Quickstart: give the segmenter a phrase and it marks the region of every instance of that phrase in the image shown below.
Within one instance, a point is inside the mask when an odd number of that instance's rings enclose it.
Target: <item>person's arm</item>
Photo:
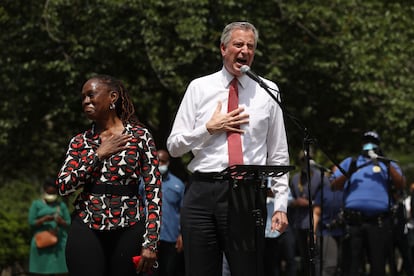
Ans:
[[[196,114],[199,108],[198,106],[200,99],[197,98],[194,91],[196,89],[194,82],[191,82],[185,93],[176,115],[172,129],[167,141],[167,149],[172,157],[179,157],[197,147],[210,138],[211,134],[208,132],[206,124],[202,124],[196,127]]]
[[[58,174],[57,181],[58,191],[61,196],[66,196],[76,191],[79,187],[83,186],[87,178],[91,177],[92,173],[100,171],[102,165],[101,161],[92,148],[87,145],[83,135],[79,134],[71,139],[68,148],[64,162]]]
[[[141,251],[141,257],[136,269],[137,273],[150,271],[157,260],[157,244],[159,240],[161,220],[161,207],[162,203],[161,194],[161,174],[158,169],[159,162],[155,143],[150,132],[146,129],[141,129],[145,132],[141,136],[141,142],[145,144],[141,146],[142,150],[139,151],[139,157],[141,166],[137,168],[144,182],[146,212],[145,227],[144,240]]]
[[[46,215],[41,217],[37,219],[36,218],[35,224],[36,226],[40,226],[44,224],[46,222],[55,220],[55,216],[53,215]]]
[[[268,125],[268,133],[266,138],[267,146],[267,151],[268,151],[266,164],[274,166],[285,166],[290,164],[286,132],[283,114],[281,107],[269,97],[269,101],[272,101]],[[275,211],[287,212],[289,189],[288,185],[289,181],[289,173],[272,179],[271,189],[275,196],[274,212]],[[273,83],[268,83],[273,89],[278,90],[277,86]],[[264,90],[263,93],[267,93]]]
[[[268,151],[266,165],[280,165],[285,166],[290,164],[286,132],[283,114],[281,107],[275,102],[271,98],[272,104],[268,125],[269,127],[266,139],[267,141]],[[289,191],[289,172],[283,175],[272,179],[271,189],[275,196],[274,207],[274,212],[272,218],[272,230],[276,230],[282,233],[285,231],[288,226],[287,212]],[[273,83],[268,83],[276,90],[278,90],[276,85]]]
[[[182,252],[183,250],[183,245],[182,236],[180,233],[177,238],[175,247],[178,253]]]
[[[84,185],[87,179],[91,178],[93,174],[100,174],[100,173],[104,160],[117,153],[127,149],[128,147],[128,143],[132,137],[130,134],[113,135],[102,141],[102,143],[94,150],[91,145],[87,143],[87,140],[83,134],[80,134],[71,139],[64,163],[58,175],[57,183],[60,195],[65,196],[71,194],[78,188]]]
[[[276,230],[281,233],[282,233],[287,229],[288,225],[287,213],[285,212],[280,211],[276,211],[273,213],[272,220],[272,225],[271,230]]]
[[[144,182],[145,196],[147,210],[146,215],[146,231],[144,235],[144,239],[143,248],[148,248],[154,251],[156,251],[159,238],[159,233],[161,217],[161,206],[162,202],[161,195],[161,174],[158,169],[158,159],[157,152],[154,141],[151,134],[146,129],[145,132],[141,137],[141,141],[146,144],[141,147],[146,150],[139,151],[139,157],[141,166],[138,168]]]
[[[45,223],[49,221],[53,221],[55,219],[53,215],[46,215],[39,217],[38,216],[38,211],[40,207],[40,201],[36,200],[34,200],[29,210],[28,217],[28,221],[30,226],[33,227],[39,227]]]
[[[306,207],[306,209],[309,205],[309,200],[307,198],[303,197],[299,197],[297,198],[292,200],[292,202],[290,204],[291,207]]]
[[[404,189],[406,185],[406,180],[402,173],[400,169],[397,170],[394,163],[392,162],[391,161],[388,165],[390,176],[395,187],[395,188],[400,189]]]
[[[331,185],[332,190],[342,190],[344,188],[345,182],[346,182],[348,178],[344,175],[340,175],[339,177],[333,178],[330,185]]]
[[[321,219],[321,207],[317,205],[314,205],[313,209],[313,213],[314,223],[313,228],[315,236],[316,236],[318,226]]]
[[[185,190],[186,184],[179,179],[177,178],[179,181],[181,186],[179,187],[181,188],[179,194],[180,199],[179,204],[179,212],[181,213],[181,210],[183,205]],[[183,251],[183,241],[181,231],[181,226],[179,222],[178,225],[178,226],[180,234],[179,234],[177,238],[175,247],[176,247],[177,252],[179,252],[179,253]],[[181,214],[180,215],[181,218]]]
[[[59,227],[63,227],[67,228],[70,224],[71,223],[71,219],[69,211],[67,205],[63,202],[61,202],[60,205],[60,209],[55,219]]]
[[[344,161],[343,160],[339,166],[344,169],[346,173],[347,172],[348,176],[344,175],[339,169],[336,169],[330,179],[330,185],[332,190],[340,190],[344,189],[345,184],[349,177],[355,172],[357,168],[356,161],[358,159],[353,159],[352,157],[348,157]]]

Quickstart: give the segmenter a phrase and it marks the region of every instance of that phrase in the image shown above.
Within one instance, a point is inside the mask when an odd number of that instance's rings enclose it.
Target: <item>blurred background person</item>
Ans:
[[[31,228],[34,234],[30,244],[29,271],[32,275],[52,275],[59,276],[67,275],[68,270],[66,265],[65,254],[65,249],[67,238],[67,231],[71,221],[69,211],[66,204],[59,198],[57,187],[53,178],[46,178],[43,185],[43,193],[40,199],[34,200],[29,210],[28,220]],[[58,243],[52,246],[44,248],[38,248],[36,245],[34,235],[43,230],[57,231]]]
[[[277,231],[271,231],[271,217],[274,206],[274,194],[271,189],[268,189],[266,201],[267,209],[267,218],[265,232],[265,236],[264,271],[266,276],[279,276],[283,275],[288,276],[296,276],[297,271],[296,258],[296,253],[295,249],[296,247],[294,234],[289,224],[285,231],[285,232],[281,234]],[[288,205],[293,199],[289,188]],[[269,178],[268,187],[270,187]]]
[[[376,131],[366,131],[362,137],[362,146],[361,153],[356,157],[348,157],[339,164],[343,170],[338,169],[333,173],[331,185],[333,189],[344,191],[344,215],[346,226],[346,237],[343,242],[343,259],[344,275],[355,276],[363,274],[366,259],[369,264],[370,275],[377,276],[385,276],[386,261],[390,254],[392,246],[392,221],[391,207],[393,199],[390,190],[395,189],[403,189],[405,185],[405,179],[401,170],[397,163],[383,157],[383,153],[380,144],[380,137]],[[342,170],[348,174],[343,175]]]
[[[293,199],[289,205],[288,211],[289,223],[293,230],[295,236],[296,248],[299,253],[301,266],[298,272],[302,275],[309,275],[311,267],[310,258],[310,209],[309,201],[313,201],[317,191],[322,183],[328,184],[329,180],[325,177],[321,177],[319,170],[314,166],[310,166],[310,185],[308,185],[308,180],[307,163],[303,152],[301,151],[298,156],[298,162],[300,166],[300,171],[293,175],[290,182],[290,188]],[[311,160],[312,162],[313,154],[309,153],[310,162]],[[309,186],[310,188],[310,192],[311,198],[309,199]],[[315,263],[315,270],[316,268],[316,261]]]
[[[413,263],[414,261],[414,183],[411,183],[409,187],[408,194],[404,201],[405,208],[407,213],[407,225],[406,223],[407,228],[406,230],[407,232],[408,246],[411,253],[412,261]]]
[[[169,153],[165,150],[158,150],[159,165],[159,169],[162,176],[162,215],[160,233],[160,239],[158,253],[158,258],[159,268],[155,271],[154,276],[184,276],[184,261],[182,237],[180,231],[180,215],[185,189],[185,184],[177,177],[169,171],[170,158]]]
[[[409,220],[408,213],[405,207],[404,202],[407,194],[405,190],[401,189],[397,190],[393,189],[392,191],[393,201],[391,208],[393,241],[392,247],[390,251],[389,260],[390,271],[392,276],[402,275],[405,271],[405,275],[414,275],[413,268],[413,264],[412,255],[409,243],[408,228],[408,224]]]
[[[313,207],[314,226],[316,238],[316,245],[318,249],[321,263],[320,267],[322,270],[322,276],[337,276],[341,275],[341,245],[344,231],[343,212],[343,190],[332,191],[329,181],[324,183],[323,188],[318,190],[315,196]],[[326,171],[322,168],[320,173],[324,174]]]

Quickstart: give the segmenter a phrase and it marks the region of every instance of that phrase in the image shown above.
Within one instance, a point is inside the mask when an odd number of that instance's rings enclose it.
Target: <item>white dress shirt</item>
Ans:
[[[193,80],[189,85],[178,110],[171,133],[167,141],[167,147],[172,157],[178,157],[190,151],[195,155],[188,166],[189,171],[212,172],[219,172],[228,167],[228,150],[226,133],[222,132],[211,135],[206,128],[206,124],[211,118],[220,100],[222,104],[222,112],[227,113],[228,96],[230,83],[234,77],[223,67],[221,71]],[[249,123],[240,126],[245,132],[241,135],[243,151],[243,160],[245,165],[289,165],[289,157],[287,141],[282,111],[280,107],[261,86],[244,74],[238,78],[239,82],[238,92],[239,96],[239,106],[245,108],[244,113],[249,114]],[[286,211],[288,194],[288,173],[274,179],[272,189],[276,196],[275,210]],[[277,86],[272,81],[264,80],[268,86],[277,90]]]

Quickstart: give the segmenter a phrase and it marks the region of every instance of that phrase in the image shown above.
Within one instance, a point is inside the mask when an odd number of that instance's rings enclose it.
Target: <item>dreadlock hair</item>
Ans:
[[[119,96],[118,100],[115,103],[115,109],[118,116],[124,124],[129,123],[135,125],[141,124],[138,119],[135,113],[135,108],[126,88],[121,81],[111,76],[107,75],[97,75],[92,78],[99,80],[104,83],[113,91],[118,92]]]

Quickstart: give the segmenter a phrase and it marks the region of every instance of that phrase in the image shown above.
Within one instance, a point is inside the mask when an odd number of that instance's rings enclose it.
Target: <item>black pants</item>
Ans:
[[[265,262],[264,267],[264,271],[266,276],[279,276],[283,275],[290,276],[297,276],[297,267],[295,258],[296,254],[295,248],[296,244],[295,237],[292,229],[289,229],[277,238],[266,238],[265,250],[265,254],[264,258]],[[282,271],[282,261],[286,262],[285,272]]]
[[[386,259],[389,254],[391,246],[392,239],[391,218],[384,218],[378,223],[373,221],[367,222],[362,222],[358,224],[346,225],[346,236],[343,241],[343,262],[344,275],[349,276],[354,276],[363,275],[366,261],[370,264],[370,275],[377,276],[385,276]]]
[[[159,243],[158,252],[158,259],[159,267],[151,276],[184,276],[184,259],[183,252],[178,253],[176,247],[175,248],[176,243],[172,242],[162,241],[162,239]]]
[[[309,235],[309,229],[303,229],[293,228],[294,235],[295,237],[296,247],[301,258],[301,264],[300,275],[310,275],[311,268],[310,252]]]
[[[193,179],[185,195],[181,216],[181,226],[183,237],[186,271],[186,276],[222,276],[222,268],[223,250],[226,255],[232,276],[240,276],[263,275],[264,224],[266,215],[265,196],[265,189],[258,188],[258,183],[250,183],[242,181],[235,187],[227,181],[214,181],[206,179]]]
[[[75,218],[72,222],[69,232],[66,247],[66,258],[69,274],[75,276],[137,276],[132,260],[132,256],[140,255],[144,232],[145,231],[143,223],[139,223],[133,226],[124,229],[109,231],[99,231],[93,230],[83,223],[79,218]]]

